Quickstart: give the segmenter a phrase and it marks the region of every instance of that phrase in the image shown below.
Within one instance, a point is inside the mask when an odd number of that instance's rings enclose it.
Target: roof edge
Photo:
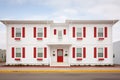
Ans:
[[[54,23],[53,20],[0,20],[0,22],[2,22],[4,24],[22,24],[20,23],[25,24],[50,24]],[[65,23],[72,24],[92,24],[90,23],[95,24],[114,24],[120,20],[66,20]]]
[[[66,23],[73,24],[88,24],[92,23],[97,24],[97,23],[102,24],[114,24],[120,20],[66,20]]]
[[[31,24],[38,24],[36,23],[41,24],[49,24],[53,23],[53,20],[0,20],[0,22],[2,22],[4,24],[18,24],[22,23],[25,24],[23,23],[28,24],[26,23]]]

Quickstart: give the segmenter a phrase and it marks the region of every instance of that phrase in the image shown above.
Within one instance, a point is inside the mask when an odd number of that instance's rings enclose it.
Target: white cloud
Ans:
[[[102,19],[120,19],[120,6],[112,4],[108,4],[104,5],[100,5],[93,7],[88,10],[88,12],[96,16],[100,16],[104,18]]]

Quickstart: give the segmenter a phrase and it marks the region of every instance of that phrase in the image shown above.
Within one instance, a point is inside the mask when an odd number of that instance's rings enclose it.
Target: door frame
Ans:
[[[63,62],[63,57],[64,57],[63,53],[63,49],[57,49],[57,62],[59,62],[58,60],[58,50],[62,50],[62,61],[59,61],[62,62]]]

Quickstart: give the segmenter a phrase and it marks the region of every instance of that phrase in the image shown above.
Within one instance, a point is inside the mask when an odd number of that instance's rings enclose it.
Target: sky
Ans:
[[[0,0],[0,20],[52,20],[55,22],[66,22],[64,21],[68,19],[77,20],[106,20],[110,19],[114,20],[115,19],[120,20],[120,0]],[[4,24],[0,23],[0,49],[6,49],[6,28]],[[120,41],[120,21],[114,25],[113,28],[113,42]]]

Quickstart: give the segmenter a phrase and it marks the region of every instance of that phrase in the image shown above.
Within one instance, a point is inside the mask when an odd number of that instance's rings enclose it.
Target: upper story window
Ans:
[[[21,57],[21,48],[16,48],[16,57],[19,58]]]
[[[103,37],[103,28],[98,28],[98,37]]]
[[[43,37],[43,29],[42,28],[38,28],[38,33],[37,31],[38,37]]]
[[[60,31],[62,30],[58,31],[58,39],[62,39],[62,31]]]
[[[77,57],[82,57],[82,48],[77,48]]]
[[[16,40],[21,40],[21,38],[25,38],[25,27],[11,27],[11,37],[15,39]]]
[[[21,37],[21,28],[16,28],[16,37]]]
[[[97,27],[99,28],[95,27],[94,28],[94,38],[98,38],[98,40],[103,40],[108,37],[108,27]]]
[[[43,48],[38,48],[38,57],[43,57]]]
[[[77,37],[82,37],[82,28],[77,28]]]
[[[103,48],[98,48],[98,57],[103,57]]]

